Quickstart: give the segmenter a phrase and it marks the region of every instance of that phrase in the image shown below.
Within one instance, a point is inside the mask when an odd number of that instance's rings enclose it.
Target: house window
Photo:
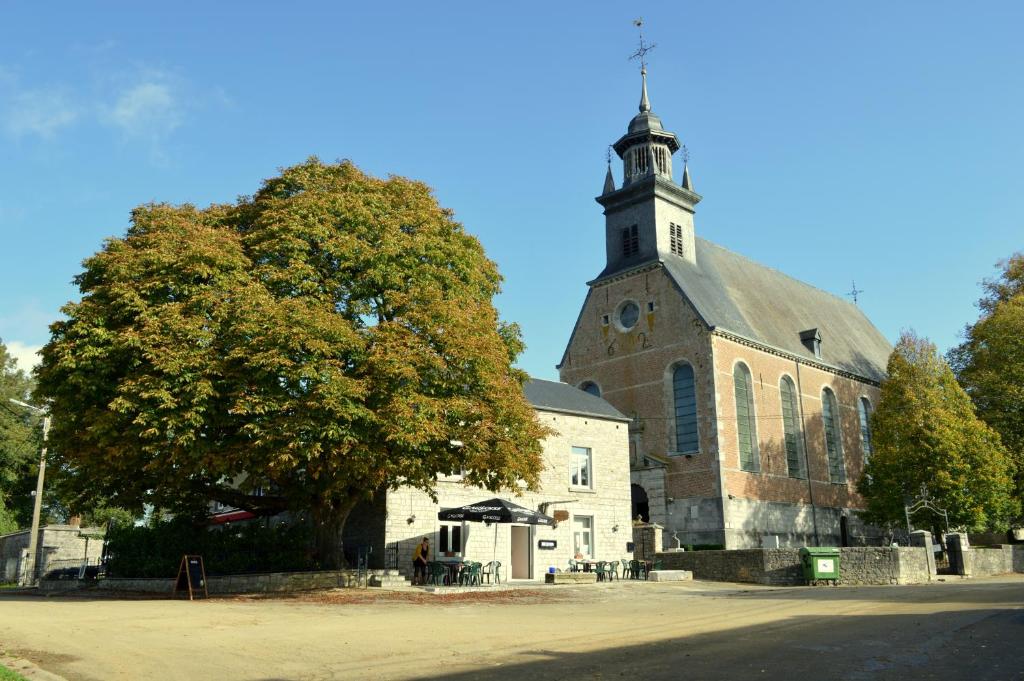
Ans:
[[[861,436],[861,442],[863,459],[863,463],[866,465],[873,451],[872,448],[869,418],[871,411],[871,405],[867,398],[863,397],[858,401]]]
[[[682,226],[674,223],[670,223],[670,247],[671,253],[681,256],[685,256],[682,228]]]
[[[601,391],[599,386],[595,383],[591,381],[586,381],[580,385],[580,389],[588,393],[597,397],[601,397]]]
[[[753,399],[752,377],[749,370],[745,364],[738,363],[734,370],[734,386],[736,406],[737,428],[741,469],[753,472],[759,472],[759,457]]]
[[[834,394],[830,389],[826,388],[822,390],[822,413],[824,424],[824,430],[827,452],[830,483],[845,483],[845,472],[841,440],[841,429],[838,411]]]
[[[592,487],[591,464],[591,448],[573,446],[571,450],[570,471],[570,485],[574,487],[583,487],[588,488]]]
[[[573,533],[574,555],[579,555],[585,558],[591,558],[594,556],[593,543],[593,516],[574,516],[573,521]]]
[[[630,257],[637,254],[639,251],[638,225],[634,224],[627,228],[622,229],[622,251],[624,257]]]
[[[675,451],[681,453],[690,453],[699,451],[697,423],[697,412],[693,366],[684,363],[675,368],[672,375],[674,413],[676,442]]]
[[[801,444],[801,433],[795,387],[793,381],[788,376],[784,376],[780,383],[780,395],[784,432],[784,439],[789,477],[797,478],[805,478],[806,474]]]
[[[438,552],[442,554],[447,553],[461,553],[463,549],[462,536],[462,525],[461,524],[442,524],[439,531]]]

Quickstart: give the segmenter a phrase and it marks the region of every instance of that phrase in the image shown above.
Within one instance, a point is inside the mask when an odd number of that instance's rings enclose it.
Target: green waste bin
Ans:
[[[799,550],[804,577],[808,583],[819,580],[838,580],[840,575],[840,552],[838,548],[832,547],[804,547]]]

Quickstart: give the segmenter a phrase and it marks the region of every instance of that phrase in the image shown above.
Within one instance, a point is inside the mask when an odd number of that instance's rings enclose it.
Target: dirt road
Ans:
[[[1007,578],[900,587],[774,589],[705,583],[662,584],[625,582],[584,587],[555,587],[488,600],[444,601],[432,596],[313,596],[296,599],[216,599],[201,602],[0,596],[0,646],[70,680],[271,680],[480,679],[497,681],[563,679],[851,679],[930,679],[966,677],[971,681],[1024,680],[1024,575]]]

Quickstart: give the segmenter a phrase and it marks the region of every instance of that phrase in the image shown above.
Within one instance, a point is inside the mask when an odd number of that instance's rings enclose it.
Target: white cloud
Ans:
[[[155,141],[164,137],[181,125],[183,118],[183,111],[172,89],[167,83],[148,81],[137,85],[121,93],[109,113],[109,120],[129,136],[146,138]]]
[[[16,137],[35,135],[49,140],[60,130],[72,124],[78,117],[78,110],[61,91],[40,89],[20,92],[10,97],[9,103],[5,116],[5,127],[10,134]]]
[[[35,346],[26,344],[19,341],[11,341],[6,344],[8,352],[17,362],[19,368],[27,373],[31,371],[41,360],[38,353],[42,346]]]

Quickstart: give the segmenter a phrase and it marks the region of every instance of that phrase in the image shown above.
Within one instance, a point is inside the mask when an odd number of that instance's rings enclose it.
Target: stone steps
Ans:
[[[411,587],[410,581],[405,577],[400,574],[398,570],[390,569],[392,570],[370,570],[368,581],[370,587],[385,588],[407,588]]]

